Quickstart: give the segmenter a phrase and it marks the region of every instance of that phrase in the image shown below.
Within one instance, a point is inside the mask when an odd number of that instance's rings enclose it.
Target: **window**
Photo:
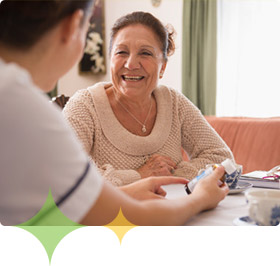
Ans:
[[[280,9],[280,0],[218,0],[218,35],[217,39],[218,45],[217,70],[217,116],[246,116],[261,117],[280,116]]]

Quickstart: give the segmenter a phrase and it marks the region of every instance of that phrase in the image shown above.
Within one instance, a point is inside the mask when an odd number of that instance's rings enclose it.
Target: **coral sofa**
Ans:
[[[280,164],[280,117],[270,118],[259,118],[237,117],[226,117],[206,116],[207,120],[210,124],[223,139],[232,151],[237,163],[243,165],[243,173],[250,172],[256,170],[269,170],[275,166]]]

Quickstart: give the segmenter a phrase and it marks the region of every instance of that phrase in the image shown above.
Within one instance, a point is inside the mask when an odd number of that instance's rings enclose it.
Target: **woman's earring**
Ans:
[[[159,78],[162,78],[163,76],[163,72],[160,72]]]

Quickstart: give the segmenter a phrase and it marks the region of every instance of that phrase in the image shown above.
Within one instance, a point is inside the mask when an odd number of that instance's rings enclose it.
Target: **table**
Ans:
[[[195,216],[190,219],[185,225],[192,225],[199,226],[197,225],[206,226],[234,226],[233,220],[239,217],[246,216],[248,215],[248,209],[249,207],[246,201],[245,197],[244,192],[242,192],[238,194],[231,194],[227,195],[225,199],[219,203],[217,207],[214,209],[202,212]],[[184,189],[184,185],[178,184],[169,185],[163,186],[163,188],[167,193],[166,198],[170,199],[172,198],[176,198],[187,195]],[[249,188],[251,191],[257,188]]]

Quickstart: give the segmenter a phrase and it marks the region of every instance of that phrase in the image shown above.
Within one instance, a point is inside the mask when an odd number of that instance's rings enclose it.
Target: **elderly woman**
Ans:
[[[59,109],[52,106],[44,92],[50,91],[59,78],[73,66],[82,54],[88,24],[93,4],[93,0],[67,0],[61,1],[53,0],[21,1],[5,0],[0,3],[0,126],[0,222],[5,225],[15,225],[25,222],[37,214],[34,224],[43,222],[50,212],[48,208],[43,213],[39,211],[45,202],[50,189],[54,200],[62,212],[73,221],[87,225],[107,224],[115,218],[121,208],[126,218],[134,224],[145,225],[182,225],[192,216],[203,210],[213,208],[225,197],[229,190],[227,185],[218,186],[218,181],[224,173],[223,167],[218,168],[212,175],[199,182],[191,195],[172,200],[149,200],[139,201],[126,195],[147,194],[149,198],[165,194],[160,185],[172,183],[187,183],[186,179],[173,177],[150,177],[120,188],[116,188],[104,181],[93,164],[88,162],[88,157],[66,123]],[[52,222],[48,221],[47,225],[61,224],[55,217]]]
[[[232,153],[223,141],[205,120],[201,113],[185,96],[173,89],[162,85],[158,85],[159,80],[163,77],[169,55],[173,54],[175,47],[173,39],[173,32],[168,32],[161,22],[149,13],[141,12],[134,12],[118,19],[112,28],[110,44],[111,82],[99,83],[84,90],[78,91],[70,100],[64,110],[64,114],[83,144],[85,150],[95,162],[103,176],[117,186],[128,184],[145,177],[151,176],[168,175],[183,176],[190,179],[197,175],[199,169],[204,168],[206,164],[219,163],[227,158],[232,158]],[[190,161],[183,161],[181,147],[188,153]]]

